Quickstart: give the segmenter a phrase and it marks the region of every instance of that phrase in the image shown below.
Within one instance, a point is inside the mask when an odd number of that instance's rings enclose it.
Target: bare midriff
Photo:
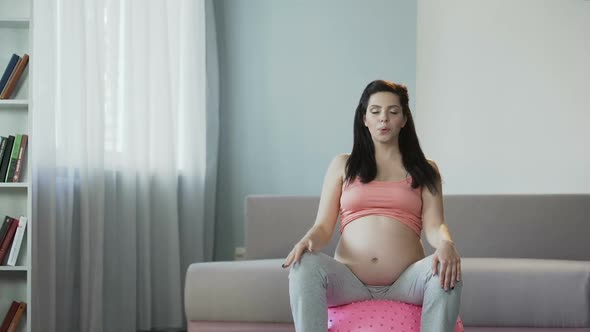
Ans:
[[[348,267],[364,284],[373,286],[382,285],[390,285],[413,263],[425,257],[424,249],[419,236],[408,227],[397,220],[389,217],[374,215],[370,215],[354,220],[345,226],[335,252],[334,259],[348,266]]]

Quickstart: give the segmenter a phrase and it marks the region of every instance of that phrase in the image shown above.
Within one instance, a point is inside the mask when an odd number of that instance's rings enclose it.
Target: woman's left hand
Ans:
[[[461,259],[457,250],[455,247],[454,242],[450,241],[444,241],[436,250],[433,256],[433,276],[440,272],[440,281],[441,287],[447,291],[454,288],[456,281],[461,280]],[[440,271],[437,270],[439,261],[440,261]]]

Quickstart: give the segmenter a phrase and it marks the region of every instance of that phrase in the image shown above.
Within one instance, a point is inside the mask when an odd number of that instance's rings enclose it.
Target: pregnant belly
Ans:
[[[370,215],[358,219],[351,222],[345,227],[335,252],[334,258],[345,265],[366,285],[390,285],[399,277],[408,266],[425,257],[424,249],[419,236],[406,226],[397,220],[387,217]]]

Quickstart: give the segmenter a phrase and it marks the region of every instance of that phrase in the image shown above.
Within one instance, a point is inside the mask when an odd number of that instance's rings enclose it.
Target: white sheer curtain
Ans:
[[[217,66],[212,5],[204,0],[54,0],[34,2],[31,74],[33,81],[33,123],[32,128],[34,221],[33,256],[33,331],[133,331],[153,328],[184,326],[183,301],[184,272],[191,262],[213,260],[213,215],[217,154],[218,119]]]

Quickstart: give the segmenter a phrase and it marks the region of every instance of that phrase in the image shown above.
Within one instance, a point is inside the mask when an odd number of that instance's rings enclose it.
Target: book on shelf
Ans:
[[[11,218],[7,216],[2,222],[2,224],[0,227],[0,246],[4,240],[5,237],[12,222],[12,220]]]
[[[28,135],[24,134],[23,133],[21,140],[20,148],[19,151],[16,162],[15,169],[11,182],[19,182],[21,178],[21,174],[26,157],[26,150],[28,142]]]
[[[15,332],[19,324],[22,319],[23,315],[26,311],[27,304],[25,302],[13,301],[10,307],[6,313],[2,322],[2,325],[0,325],[0,332]]]
[[[25,233],[28,220],[25,216],[21,216],[17,219],[6,215],[0,229],[0,265],[15,266],[19,255]],[[7,264],[4,264],[5,260]]]
[[[2,155],[1,157],[0,155],[0,182],[5,182],[6,174],[10,157],[14,142],[15,137],[11,135],[10,136],[6,138],[7,143]]]
[[[26,217],[22,216],[17,219],[6,215],[0,229],[0,265],[16,266],[16,262],[20,251],[25,233],[28,220]]]
[[[8,99],[12,96],[19,81],[29,61],[29,57],[27,53],[20,57],[14,53],[7,66],[0,82],[0,99]],[[6,79],[6,81],[2,86],[2,84]]]
[[[0,165],[1,165],[3,157],[2,157],[7,146],[8,140],[8,138],[3,136],[0,136]]]
[[[17,161],[20,148],[20,146],[22,139],[22,135],[21,135],[16,134],[15,137],[14,143],[9,160],[6,177],[5,178],[5,182],[11,182],[14,174],[14,171],[16,167],[16,161]]]
[[[4,89],[6,85],[20,58],[17,54],[13,54],[1,78],[0,79],[0,94]]]
[[[28,141],[28,135],[24,134],[17,134],[6,137],[1,137],[0,146],[0,182],[20,182],[22,177],[24,166],[26,161]]]
[[[24,216],[20,216],[17,227],[11,247],[6,266],[16,266],[16,262],[19,254],[26,228],[28,219]]]
[[[12,301],[12,303],[9,309],[6,313],[2,323],[2,325],[0,325],[0,332],[6,332],[12,321],[13,320],[17,310],[18,310],[20,303],[16,301]]]
[[[15,332],[21,320],[23,315],[26,310],[26,303],[24,302],[20,302],[16,312],[7,330],[7,332]]]
[[[0,265],[5,265],[4,261],[8,254],[13,242],[16,231],[18,227],[18,220],[7,215],[5,218],[5,224],[7,219],[10,223],[2,241],[0,244]]]

